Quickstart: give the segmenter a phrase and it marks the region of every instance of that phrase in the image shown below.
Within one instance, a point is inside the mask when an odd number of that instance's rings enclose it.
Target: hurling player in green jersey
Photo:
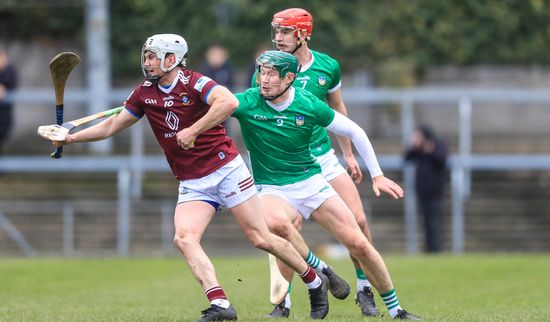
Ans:
[[[273,17],[272,24],[272,40],[277,50],[293,54],[302,66],[293,84],[294,87],[304,88],[326,103],[334,110],[346,116],[347,111],[341,95],[340,67],[338,61],[325,54],[309,49],[308,44],[312,34],[313,26],[313,20],[311,14],[301,8],[292,8],[276,13]],[[354,156],[350,140],[341,136],[336,136],[348,171],[341,165],[332,148],[330,139],[325,128],[318,126],[313,130],[310,142],[311,153],[315,156],[322,169],[322,174],[344,201],[351,210],[361,230],[368,240],[372,243],[371,235],[358,190],[355,185],[362,181],[362,174],[360,166]],[[355,300],[365,316],[376,316],[380,313],[376,307],[370,283],[358,260],[351,256],[357,277]],[[284,303],[276,303],[272,316],[288,315],[290,307],[290,302],[288,298]],[[278,283],[285,284],[284,279],[278,279],[272,275],[272,289],[284,287],[291,289],[289,285],[278,285]],[[281,274],[290,280],[293,274],[291,269],[282,265]],[[295,224],[301,230],[301,220],[299,216]],[[254,76],[252,82],[252,87],[258,86]],[[373,179],[373,185],[378,184]],[[277,271],[275,267],[271,272]]]
[[[327,104],[305,89],[292,86],[300,67],[296,57],[283,51],[266,51],[257,58],[259,86],[236,95],[239,101],[239,106],[233,114],[239,121],[245,144],[249,154],[253,175],[263,204],[267,212],[266,219],[270,230],[286,238],[294,238],[287,235],[289,218],[293,221],[299,215],[306,219],[313,218],[345,246],[371,278],[372,285],[379,291],[391,318],[413,320],[420,319],[401,308],[390,276],[383,259],[361,230],[352,212],[322,174],[320,165],[310,151],[311,136],[317,127],[322,127],[338,135],[347,137],[351,140],[368,169],[373,179],[373,189],[378,197],[384,191],[396,199],[404,197],[404,191],[399,185],[384,176],[377,161],[373,148],[364,130],[345,116],[330,108]],[[283,312],[279,317],[288,317],[289,309]],[[305,251],[293,243],[295,247],[303,255]]]

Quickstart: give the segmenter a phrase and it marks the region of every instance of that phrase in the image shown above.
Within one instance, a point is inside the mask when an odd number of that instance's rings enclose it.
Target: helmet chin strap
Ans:
[[[296,47],[291,53],[292,54],[294,54],[298,49],[302,47],[303,42],[300,41],[300,42]]]
[[[290,83],[282,92],[276,95],[270,96],[266,96],[262,94],[261,93],[262,98],[268,101],[272,101],[278,98],[284,94],[285,92],[289,90],[289,89],[292,85],[292,83]]]
[[[171,70],[167,71],[168,72],[164,71],[159,67],[159,70],[164,73],[162,75],[158,75],[152,76],[154,75],[149,75],[149,72],[147,72],[147,77],[146,75],[145,79],[154,83],[156,83],[163,77],[168,74]]]
[[[308,40],[307,36],[303,39],[305,40],[299,40],[297,41],[297,45],[295,49],[290,53],[293,54],[297,51],[297,50],[301,48],[304,43]],[[299,33],[299,37],[301,37],[301,33],[302,32],[298,31]]]

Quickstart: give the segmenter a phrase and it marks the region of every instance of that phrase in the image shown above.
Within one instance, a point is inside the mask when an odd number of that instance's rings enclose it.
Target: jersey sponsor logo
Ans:
[[[177,134],[177,132],[173,131],[175,132],[165,132],[164,135],[165,138],[171,138],[176,136]]]
[[[168,111],[165,118],[166,123],[170,129],[174,131],[178,129],[179,121],[179,119],[175,113],[171,111]]]
[[[256,120],[263,121],[267,121],[268,118],[267,117],[262,115],[257,115],[257,114],[253,116],[253,119]]]
[[[181,192],[180,190],[180,195],[184,195],[188,193],[189,193],[189,189],[186,187],[182,187]]]
[[[146,104],[157,104],[157,100],[156,99],[146,98],[145,101]]]
[[[197,81],[194,86],[194,89],[198,91],[198,92],[202,92],[202,90],[207,83],[212,80],[210,78],[206,76],[201,76]]]
[[[168,95],[170,96],[166,96],[162,98],[164,100],[162,101],[173,100],[174,98],[174,96]]]
[[[302,115],[297,115],[295,119],[295,122],[297,126],[301,126],[304,125],[305,121],[305,117]]]
[[[232,197],[236,195],[236,192],[232,191],[232,192],[224,196],[224,198],[228,198]]]
[[[318,191],[320,192],[318,193],[323,192],[329,190],[329,186],[327,185],[326,185]]]
[[[322,86],[326,85],[326,76],[324,75],[319,75],[318,78],[318,83],[321,87]]]

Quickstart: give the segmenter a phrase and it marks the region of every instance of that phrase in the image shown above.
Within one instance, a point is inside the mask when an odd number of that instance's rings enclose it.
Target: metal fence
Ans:
[[[472,138],[472,110],[478,102],[544,103],[550,103],[550,92],[539,90],[422,88],[407,90],[400,90],[371,88],[367,89],[352,88],[342,91],[347,104],[366,104],[391,103],[400,105],[402,143],[405,145],[413,130],[415,122],[414,113],[415,106],[426,103],[445,103],[458,109],[458,132],[459,150],[450,159],[452,202],[452,252],[457,253],[464,252],[464,204],[468,197],[471,171],[482,170],[506,171],[550,169],[550,154],[494,155],[471,154]],[[141,197],[141,180],[144,172],[169,172],[164,156],[157,155],[153,156],[144,154],[144,138],[141,122],[131,128],[131,153],[127,156],[83,157],[73,157],[67,156],[62,159],[52,161],[48,157],[26,156],[13,156],[0,158],[0,171],[21,173],[28,172],[42,173],[47,172],[65,173],[70,172],[110,172],[117,173],[118,183],[118,209],[117,250],[119,255],[128,256],[130,237],[131,199]],[[412,167],[404,164],[399,154],[378,155],[382,169],[403,171],[405,186],[407,193],[404,212],[406,253],[417,253],[416,204],[414,193],[414,172]],[[50,89],[12,92],[7,98],[19,102],[53,102],[53,93]],[[34,254],[25,239],[0,210],[0,228],[4,229],[28,255]],[[93,93],[86,91],[67,91],[66,102],[87,102]],[[118,104],[125,99],[131,89],[112,89],[106,101]],[[70,240],[72,236],[65,236],[64,240]],[[69,228],[63,234],[70,234]]]

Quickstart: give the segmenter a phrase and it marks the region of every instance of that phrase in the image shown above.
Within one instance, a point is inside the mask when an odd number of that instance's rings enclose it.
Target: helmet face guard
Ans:
[[[262,71],[262,67],[269,68],[269,72],[274,69],[277,70],[278,74],[280,80],[284,79],[289,72],[295,75],[297,75],[300,69],[300,66],[296,57],[291,54],[285,52],[277,51],[267,51],[263,53],[256,59],[256,63],[258,71],[258,76],[260,76]],[[269,100],[273,100],[283,95],[292,85],[292,81],[282,92],[270,95],[261,94],[264,99]]]
[[[311,14],[304,9],[296,8],[290,8],[277,13],[273,17],[271,24],[272,28],[272,41],[277,48],[277,42],[275,39],[275,34],[278,28],[287,28],[293,30],[293,36],[297,39],[293,45],[297,47],[291,52],[293,53],[304,43],[310,40],[313,28],[313,20]],[[288,43],[283,45],[289,45]]]
[[[179,35],[171,34],[159,34],[151,36],[147,39],[142,48],[141,55],[141,67],[146,79],[151,80],[157,80],[161,77],[157,75],[154,76],[149,74],[148,69],[144,64],[146,59],[145,55],[147,51],[154,53],[159,60],[160,58],[160,70],[165,73],[169,72],[179,65],[185,66],[188,48],[185,39]],[[174,54],[176,58],[174,64],[165,68],[164,65],[165,59],[169,54]]]

